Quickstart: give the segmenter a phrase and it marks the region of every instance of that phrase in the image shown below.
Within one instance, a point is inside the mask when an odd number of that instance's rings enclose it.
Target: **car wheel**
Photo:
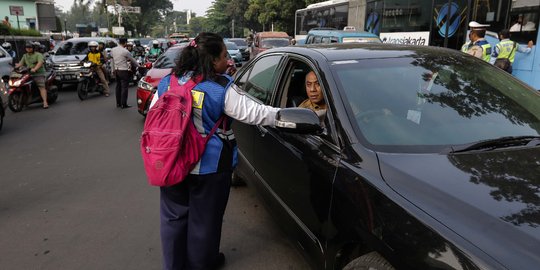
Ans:
[[[79,97],[81,101],[86,99],[88,96],[88,81],[86,80],[84,80],[79,83],[78,82],[77,89],[78,97]]]
[[[22,110],[23,106],[23,96],[21,92],[12,92],[8,97],[8,105],[11,111],[12,110],[14,112],[19,112]]]
[[[231,181],[231,186],[245,186],[247,185],[245,181],[240,177],[236,171],[233,171]]]
[[[344,267],[343,270],[395,270],[395,268],[391,266],[389,262],[388,262],[380,255],[376,252],[371,252],[353,260]]]

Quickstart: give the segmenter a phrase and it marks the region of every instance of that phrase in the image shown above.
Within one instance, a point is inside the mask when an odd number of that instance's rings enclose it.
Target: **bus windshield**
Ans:
[[[304,38],[311,29],[316,28],[324,28],[343,29],[348,24],[348,18],[349,0],[343,0],[341,1],[328,1],[310,5],[304,9],[300,9],[296,11],[295,30],[295,39]]]

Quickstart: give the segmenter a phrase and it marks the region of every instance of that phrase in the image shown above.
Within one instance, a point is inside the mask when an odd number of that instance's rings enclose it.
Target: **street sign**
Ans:
[[[109,31],[108,28],[100,28],[98,29],[99,33],[107,33]]]
[[[9,6],[10,11],[10,15],[13,15],[24,16],[24,11],[23,6]]]
[[[112,31],[114,35],[124,35],[125,33],[124,27],[112,27]]]
[[[121,6],[121,8],[122,12],[129,13],[136,13],[140,14],[141,13],[141,9],[140,7],[128,6]]]

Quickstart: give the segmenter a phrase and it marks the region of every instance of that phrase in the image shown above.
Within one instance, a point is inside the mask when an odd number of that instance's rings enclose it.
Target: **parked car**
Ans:
[[[58,43],[53,51],[50,52],[51,56],[47,60],[48,67],[53,69],[56,73],[56,84],[59,90],[66,84],[77,84],[82,66],[80,62],[85,56],[88,51],[88,42],[93,41],[101,42],[102,40],[105,44],[107,53],[112,48],[118,46],[118,44],[116,40],[112,38],[100,38],[84,37],[82,38],[72,38]],[[113,69],[106,63],[103,65],[108,69],[106,73],[107,78],[109,79],[114,76],[113,73]],[[109,61],[113,61],[110,58]]]
[[[248,44],[245,40],[246,39],[238,38],[227,38],[226,41],[235,43],[242,55],[243,61],[248,61],[250,58],[250,53],[249,49]]]
[[[290,46],[269,50],[252,60],[238,72],[234,82],[253,99],[264,104],[283,108],[276,117],[276,127],[250,126],[235,121],[233,127],[239,147],[239,165],[236,172],[259,191],[271,211],[315,269],[537,269],[540,264],[540,182],[538,177],[540,173],[540,95],[533,89],[506,73],[481,60],[454,50],[424,46],[404,46],[384,44],[333,44],[313,46]],[[297,108],[299,101],[306,100],[305,77],[310,70],[316,73],[327,107],[317,114],[309,109]]]
[[[233,59],[234,61],[236,66],[238,67],[242,66],[243,57],[239,49],[234,42],[225,42],[226,47],[229,54]]]
[[[157,59],[153,64],[149,63],[153,66],[147,66],[150,68],[144,77],[139,80],[138,84],[136,97],[137,99],[138,112],[144,116],[147,114],[149,107],[160,80],[167,75],[170,74],[171,70],[175,67],[175,61],[179,55],[181,51],[186,46],[173,46],[168,50],[160,56]]]
[[[359,43],[382,43],[381,39],[376,35],[372,33],[368,32],[359,31],[343,30],[330,30],[327,29],[323,30],[311,30],[309,31],[304,44],[317,44],[324,43],[322,44],[335,43],[352,43],[350,42]]]

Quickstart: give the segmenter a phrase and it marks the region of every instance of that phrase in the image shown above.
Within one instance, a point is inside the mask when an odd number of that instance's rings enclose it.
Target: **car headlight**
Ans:
[[[85,62],[84,64],[83,62],[83,67],[88,68],[90,68],[92,64],[91,62]]]
[[[145,80],[144,82],[144,78],[142,79],[140,79],[138,83],[138,88],[141,88],[148,91],[152,91],[153,90],[153,86],[149,83],[148,84]]]

